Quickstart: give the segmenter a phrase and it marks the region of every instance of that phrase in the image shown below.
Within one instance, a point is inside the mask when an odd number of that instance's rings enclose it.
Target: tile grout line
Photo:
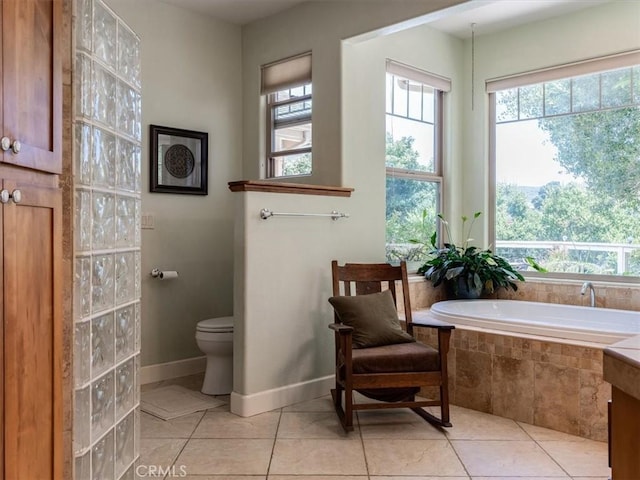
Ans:
[[[533,439],[535,443],[552,461],[554,463],[571,479],[573,479],[573,476],[555,459],[539,442],[535,439]],[[580,442],[576,442],[574,443],[578,443]]]
[[[283,408],[280,408],[279,411],[278,423],[277,424],[270,456],[265,477],[264,476],[265,480],[269,479],[270,471],[275,451],[275,447],[277,440],[283,413]]]
[[[462,466],[468,478],[468,479],[472,479],[472,477],[470,473],[462,459],[452,443],[450,438],[447,434],[446,430],[444,430],[445,427],[440,427],[443,428],[443,432],[443,433],[446,440],[456,456],[456,457]]]
[[[368,480],[371,478],[369,468],[369,462],[368,462],[366,450],[362,433],[362,429],[360,423],[359,411],[353,411],[357,420],[358,434],[360,438],[365,463],[366,475]],[[335,411],[335,406],[334,409]]]
[[[517,426],[541,449],[552,461],[554,463],[567,475],[569,479],[572,479],[573,477],[545,448],[539,443],[537,439],[532,436],[529,432],[520,425],[520,422],[514,420]]]
[[[556,461],[554,457],[547,452],[529,432],[521,426],[519,422],[514,420],[514,421],[519,428],[524,431],[527,436],[545,453],[551,460],[554,463],[567,475],[569,479],[573,478],[566,469],[565,469]]]
[[[171,464],[172,468],[176,466],[177,465],[175,465],[178,459],[183,452],[187,445],[192,439],[195,432],[200,424],[203,420],[209,410],[210,409],[206,409],[203,413],[200,419],[195,426],[193,430],[183,445],[178,452],[175,458]],[[165,474],[165,479],[167,478]]]

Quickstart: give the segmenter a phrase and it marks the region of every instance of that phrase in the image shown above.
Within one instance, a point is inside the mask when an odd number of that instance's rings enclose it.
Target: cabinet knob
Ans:
[[[14,154],[18,154],[21,149],[21,142],[18,140],[11,141],[9,137],[4,136],[0,140],[0,148],[4,151],[8,151],[10,148]]]
[[[22,194],[20,190],[18,189],[13,190],[13,191],[10,196],[13,200],[15,204],[17,204],[21,202],[22,198]]]
[[[21,148],[21,143],[20,141],[16,139],[11,144],[11,148],[14,154],[18,154],[20,152]]]
[[[9,193],[9,191],[5,189],[0,191],[0,203],[5,204],[12,200],[17,204],[21,202],[22,198],[22,194],[20,190],[16,189]]]

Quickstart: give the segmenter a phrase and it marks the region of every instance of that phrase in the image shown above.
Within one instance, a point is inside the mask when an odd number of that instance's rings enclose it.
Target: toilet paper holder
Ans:
[[[153,268],[150,273],[153,278],[157,278],[161,280],[166,279],[172,278],[176,278],[178,276],[178,272],[176,271],[163,271],[157,268]]]

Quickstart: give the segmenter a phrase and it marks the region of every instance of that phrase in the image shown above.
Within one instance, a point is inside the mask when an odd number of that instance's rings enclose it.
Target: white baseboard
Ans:
[[[230,409],[232,413],[244,417],[252,416],[261,413],[284,407],[296,403],[309,400],[329,394],[330,390],[335,384],[335,375],[331,375],[324,377],[247,395],[232,392],[230,399]]]
[[[140,384],[146,384],[196,374],[204,372],[206,368],[206,356],[201,356],[187,359],[164,363],[145,366],[141,367],[139,372],[140,378]]]

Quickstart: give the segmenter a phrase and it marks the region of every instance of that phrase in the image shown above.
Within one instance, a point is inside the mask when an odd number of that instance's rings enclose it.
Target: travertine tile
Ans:
[[[362,443],[358,437],[352,436],[344,439],[277,439],[274,448],[269,473],[285,475],[367,475],[367,470]]]
[[[580,390],[579,370],[567,367],[563,367],[541,362],[537,362],[534,369],[535,375],[534,398],[534,424],[578,435],[580,432],[579,420]]]
[[[582,437],[565,433],[550,429],[529,424],[520,422],[518,422],[519,426],[524,429],[527,434],[535,441],[545,441],[552,440],[556,441],[579,442],[589,441]]]
[[[141,460],[147,465],[171,465],[180,451],[184,448],[174,465],[186,468],[187,479],[214,480],[364,480],[368,478],[382,480],[488,480],[487,475],[492,480],[540,480],[570,478],[562,469],[549,473],[549,461],[557,466],[542,448],[532,448],[531,438],[550,448],[562,468],[578,462],[577,474],[593,480],[603,480],[607,474],[602,476],[578,458],[584,446],[595,443],[583,438],[452,405],[451,413],[453,428],[441,431],[406,409],[358,411],[355,418],[356,430],[346,435],[342,430],[328,396],[282,409],[275,447],[273,435],[265,439],[249,440],[242,436],[250,432],[262,434],[265,424],[269,432],[270,421],[266,421],[255,429],[249,426],[257,417],[243,418],[217,410],[181,417],[166,423],[142,413],[142,437],[157,436],[143,439]],[[189,436],[185,432],[195,427],[194,417],[209,418],[208,425],[201,430],[202,435],[212,434],[239,435],[235,438],[192,439],[185,446],[186,438],[157,438],[164,435]],[[453,444],[463,462],[489,471],[464,470],[452,448],[445,447]],[[465,454],[459,454],[475,444],[484,445],[486,455],[474,448]],[[272,467],[267,478],[267,468],[273,451]],[[523,452],[517,449],[526,443],[531,447]],[[264,417],[280,415],[280,411],[273,411]],[[590,377],[582,380],[586,385],[592,381]],[[530,466],[536,470],[532,473],[525,473]],[[369,478],[364,457],[369,463]],[[430,407],[437,415],[439,409]]]
[[[522,360],[495,355],[493,359],[492,392],[492,413],[504,417],[529,423],[533,423],[533,413],[534,393],[531,387],[534,382],[534,362],[530,360]]]
[[[391,438],[414,439],[444,439],[444,433],[413,412],[407,409],[397,409],[392,410],[383,410],[359,411],[358,416],[361,434],[363,438]],[[436,415],[439,415],[439,408],[434,408]]]
[[[372,480],[469,480],[469,476],[458,476],[454,477],[446,476],[448,477],[436,476],[370,476],[369,478]]]
[[[334,412],[334,409],[331,396],[327,395],[322,397],[311,400],[304,402],[297,403],[283,408],[283,412],[327,412],[329,411]]]
[[[279,420],[281,413],[277,411],[268,412],[249,417],[241,417],[231,413],[212,410],[206,412],[200,423],[193,434],[193,438],[251,438],[255,439],[264,438],[275,438]]]
[[[610,475],[611,471],[608,466],[608,448],[606,443],[586,440],[585,442],[579,443],[579,448],[576,448],[576,443],[572,442],[558,441],[543,441],[537,443],[565,470],[572,476],[605,476]]]
[[[565,476],[560,477],[556,476],[550,477],[528,476],[525,477],[521,476],[514,477],[510,476],[507,477],[503,476],[497,477],[493,476],[489,477],[479,477],[475,476],[470,480],[557,480],[568,479],[571,477]]]
[[[448,441],[444,440],[404,440],[364,439],[364,444],[367,455],[367,461],[370,475],[394,475],[399,476],[414,475],[464,476],[466,472]]]
[[[181,480],[267,480],[267,475],[234,475],[233,477],[229,477],[229,475],[191,475],[187,474],[186,476],[180,476]],[[177,474],[173,476],[175,477],[180,473],[179,470],[176,470]]]
[[[601,476],[593,477],[595,476],[583,477],[577,477],[575,476],[571,478],[574,480],[611,480],[611,477],[609,476]]]
[[[580,371],[580,435],[595,440],[602,441],[606,441],[608,437],[608,402],[611,397],[611,384],[604,382],[602,372],[583,371]]]
[[[183,466],[190,475],[266,475],[273,446],[273,439],[248,439],[192,439],[188,441],[183,450],[177,459],[175,465]]]
[[[278,438],[339,438],[354,434],[351,433],[347,434],[342,427],[338,418],[335,412],[283,412],[280,420],[280,424],[278,428]],[[355,435],[357,435],[357,426],[355,426]]]
[[[451,403],[455,403],[456,395],[456,373],[457,367],[456,356],[456,352],[454,348],[451,348],[447,356],[447,362],[449,382],[449,398]]]
[[[160,466],[167,467],[171,466],[185,444],[188,441],[184,439],[149,439],[143,438],[141,440],[140,457],[139,462],[141,465],[154,466]]]
[[[533,441],[473,441],[453,440],[452,444],[463,464],[472,477],[477,476],[557,476],[562,477],[566,475],[559,466]]]
[[[617,342],[614,344],[616,348],[621,349],[625,349],[640,350],[640,335],[637,335],[626,339],[622,341]]]
[[[325,475],[297,475],[293,476],[287,475],[269,475],[268,479],[271,480],[367,480],[370,478],[366,475],[362,476],[344,476],[340,475],[336,476],[332,475],[327,476]],[[236,480],[235,476],[234,478],[228,480]]]
[[[455,383],[456,395],[455,400],[458,405],[485,412],[491,412],[491,355],[479,352],[472,352],[458,348],[456,351],[456,374]]]
[[[165,421],[142,411],[140,417],[141,423],[141,434],[142,438],[189,438],[202,418],[205,412],[202,411]]]
[[[635,397],[640,399],[640,370],[634,362],[640,365],[640,351],[625,349],[608,348],[604,357],[604,378],[610,383],[614,385],[618,388]],[[634,361],[634,356],[637,357]]]
[[[528,440],[529,438],[525,432],[520,428],[516,422],[510,419],[500,417],[456,406],[452,406],[451,411],[451,420],[453,427],[445,429],[445,434],[449,439],[462,440]]]

